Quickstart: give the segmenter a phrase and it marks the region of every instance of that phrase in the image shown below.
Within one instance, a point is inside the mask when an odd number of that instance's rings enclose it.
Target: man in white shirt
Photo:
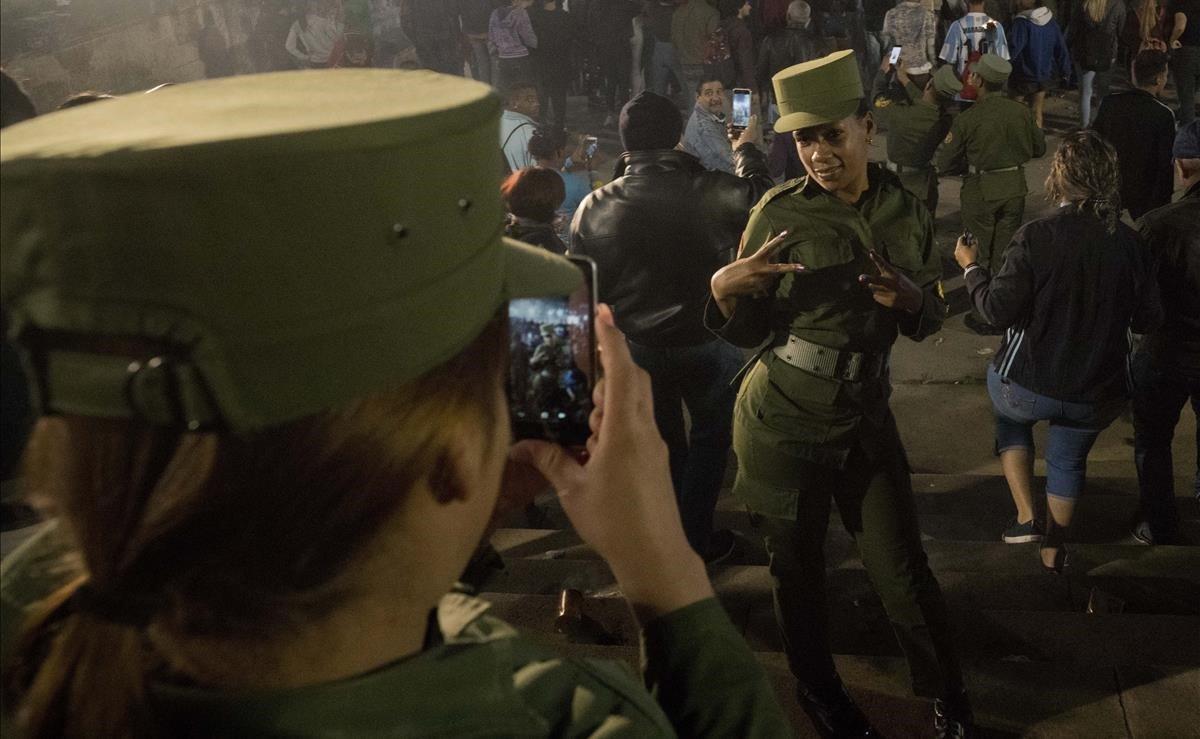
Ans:
[[[977,61],[982,54],[990,53],[1007,60],[1010,56],[1003,26],[988,15],[984,10],[985,0],[967,0],[968,13],[949,26],[939,57],[943,61],[955,66],[957,76],[961,79],[969,62]],[[974,100],[973,90],[965,89],[957,100]]]
[[[536,121],[540,113],[540,106],[536,87],[529,83],[517,82],[507,91],[505,109],[501,117],[499,143],[510,171],[515,171],[528,166],[534,166],[535,162],[528,149],[528,142],[537,127]]]

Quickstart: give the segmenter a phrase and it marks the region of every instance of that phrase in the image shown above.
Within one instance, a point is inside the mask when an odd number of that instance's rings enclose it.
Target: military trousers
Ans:
[[[1022,224],[1025,204],[1025,195],[999,200],[984,199],[977,183],[969,181],[964,183],[961,195],[961,210],[964,229],[973,233],[978,240],[979,248],[979,262],[993,274],[998,272],[1003,263],[1003,256],[1016,232]]]
[[[836,502],[844,527],[853,536],[870,580],[881,599],[908,662],[915,694],[926,697],[955,699],[963,693],[963,684],[944,598],[922,547],[908,465],[894,423],[889,423],[891,438],[869,455],[861,449],[852,452],[844,470],[823,466],[780,454],[776,464],[789,467],[799,491],[796,519],[751,514],[768,550],[776,616],[792,672],[802,686],[820,691],[837,679],[828,635],[829,615],[824,548],[832,502]],[[739,474],[754,474],[754,470],[740,469]],[[755,455],[758,460],[769,462],[763,455]],[[778,480],[778,467],[770,474]]]

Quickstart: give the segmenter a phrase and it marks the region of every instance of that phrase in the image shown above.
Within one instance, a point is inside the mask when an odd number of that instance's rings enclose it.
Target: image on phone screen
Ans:
[[[743,88],[736,88],[733,90],[732,109],[732,118],[731,123],[733,127],[745,129],[749,124],[749,120],[751,113],[751,90]]]
[[[899,60],[901,55],[902,47],[898,46],[894,46],[891,50],[890,55],[890,62],[893,66],[897,64]]]
[[[597,368],[594,331],[594,266],[588,258],[570,257],[586,277],[578,289],[569,294],[512,300],[509,305],[510,364],[508,379],[509,404],[514,436],[518,439],[543,439],[569,446],[584,445],[589,435],[588,418],[592,409],[592,390],[595,385]]]
[[[598,138],[591,136],[585,137],[585,156],[589,159],[594,158],[598,150]]]

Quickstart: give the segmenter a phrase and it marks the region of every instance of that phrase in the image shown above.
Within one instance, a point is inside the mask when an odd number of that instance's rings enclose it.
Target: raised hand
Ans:
[[[590,458],[583,466],[565,449],[549,442],[525,441],[515,444],[509,457],[537,470],[553,485],[565,511],[579,535],[609,563],[625,595],[643,616],[660,615],[713,595],[702,562],[689,545],[684,534],[669,470],[667,450],[654,422],[650,377],[634,364],[623,334],[615,327],[610,309],[602,305],[595,322],[604,376],[594,390],[595,409],[589,420],[592,434],[587,443]]]
[[[873,250],[868,253],[880,275],[876,276],[864,274],[859,276],[859,282],[871,292],[874,300],[881,305],[888,308],[902,310],[909,313],[917,313],[922,307],[924,296],[919,286],[897,269],[881,255]]]
[[[727,316],[731,314],[739,296],[764,297],[772,291],[783,274],[804,272],[807,268],[800,263],[781,263],[776,261],[783,248],[788,232],[784,231],[768,241],[756,252],[750,256],[737,259],[716,272],[711,279],[710,286],[720,309]]]

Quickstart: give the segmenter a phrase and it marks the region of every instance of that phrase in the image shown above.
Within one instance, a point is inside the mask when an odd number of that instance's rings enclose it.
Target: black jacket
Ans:
[[[1093,126],[1116,150],[1120,166],[1122,206],[1127,207],[1135,220],[1147,212],[1170,202],[1173,190],[1172,149],[1175,136],[1175,119],[1172,111],[1148,92],[1136,89],[1128,91],[1110,94],[1104,98]]]
[[[1177,369],[1189,376],[1200,377],[1200,184],[1194,184],[1179,201],[1147,213],[1140,222],[1140,232],[1154,260],[1164,312],[1164,323],[1146,339],[1145,348],[1160,363]]]
[[[1018,231],[1005,254],[1004,266],[993,278],[985,268],[972,269],[966,276],[966,287],[974,305],[991,324],[1008,329],[993,364],[999,374],[1036,393],[1063,401],[1091,403],[1115,399],[1125,394],[1125,359],[1129,349],[1127,332],[1145,333],[1156,327],[1163,317],[1158,288],[1153,278],[1152,263],[1137,233],[1122,223],[1112,235],[1098,217],[1069,205],[1048,217],[1032,221]]]
[[[809,30],[789,27],[775,30],[764,39],[761,44],[756,65],[755,76],[761,90],[772,90],[771,77],[785,68],[821,57],[824,44]]]
[[[618,327],[634,342],[647,346],[695,346],[714,340],[702,322],[709,291],[711,274],[729,262],[737,247],[751,208],[772,185],[763,155],[755,146],[744,145],[733,155],[736,175],[706,170],[694,156],[674,149],[623,153],[612,182],[589,194],[578,207],[571,227],[571,253],[589,256],[596,262],[599,299],[612,306]]]

